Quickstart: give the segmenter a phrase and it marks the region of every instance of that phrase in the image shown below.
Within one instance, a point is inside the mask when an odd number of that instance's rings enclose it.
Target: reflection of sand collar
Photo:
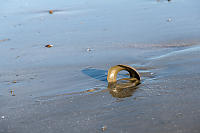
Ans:
[[[107,88],[112,96],[115,97],[119,98],[123,98],[132,96],[133,93],[137,87],[136,88],[135,84],[131,83],[125,83],[121,84],[115,83],[108,83],[108,87]]]
[[[127,65],[118,65],[114,66],[109,69],[107,78],[108,82],[108,89],[114,98],[115,97],[122,98],[132,96],[133,93],[136,88],[136,87],[140,82],[140,76],[138,72],[134,68]],[[117,75],[121,70],[125,70],[129,72],[130,78],[119,79],[121,80],[119,81],[125,80],[129,82],[123,82],[119,83],[117,80]]]

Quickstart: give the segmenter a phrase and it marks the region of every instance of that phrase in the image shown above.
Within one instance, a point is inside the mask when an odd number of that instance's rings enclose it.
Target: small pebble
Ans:
[[[170,22],[173,20],[170,18],[168,18],[167,21]]]
[[[12,96],[17,96],[15,95],[13,90],[10,91],[10,92]]]
[[[49,10],[49,14],[53,14],[53,10]]]
[[[93,92],[97,90],[98,89],[91,89],[89,90],[85,91],[87,92]]]
[[[45,47],[50,48],[54,46],[49,44],[47,45],[45,45]]]
[[[89,48],[87,48],[87,52],[93,51]]]
[[[1,116],[2,119],[6,118],[4,117],[6,116]]]
[[[107,128],[108,127],[104,125],[101,129],[103,130],[101,131],[105,131]]]
[[[178,113],[177,112],[176,117],[180,118],[184,116],[183,115],[182,113]]]

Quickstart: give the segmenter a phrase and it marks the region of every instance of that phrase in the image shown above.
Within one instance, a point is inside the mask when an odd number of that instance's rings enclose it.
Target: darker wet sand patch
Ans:
[[[117,44],[117,46],[120,46],[124,48],[139,48],[144,49],[149,48],[153,49],[151,48],[185,48],[193,46],[199,45],[200,43],[199,41],[194,41],[196,42],[179,42],[175,43],[177,42],[169,43],[160,43],[146,44],[142,43],[132,44],[122,45],[118,44],[120,45]]]

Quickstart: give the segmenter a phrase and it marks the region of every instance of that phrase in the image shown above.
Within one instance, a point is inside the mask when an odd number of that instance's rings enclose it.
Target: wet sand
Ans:
[[[52,133],[71,132],[75,133],[79,132],[84,133],[104,132],[113,133],[187,133],[200,133],[200,108],[199,97],[200,91],[199,86],[200,70],[200,31],[199,0],[193,0],[190,1],[182,0],[171,1],[163,0],[158,1],[154,0],[139,0],[99,1],[79,0],[70,2],[63,0],[56,2],[52,0],[48,1],[13,0],[1,2],[0,9],[0,84],[0,133],[25,133],[29,132],[33,133],[48,132]],[[112,66],[119,64],[127,64],[136,68],[141,75],[142,80],[140,85],[136,88],[130,88],[115,94],[107,88],[108,84],[106,79],[107,75],[107,70]],[[46,48],[47,43],[54,46],[50,48]],[[49,10],[53,10],[53,14],[49,14]]]

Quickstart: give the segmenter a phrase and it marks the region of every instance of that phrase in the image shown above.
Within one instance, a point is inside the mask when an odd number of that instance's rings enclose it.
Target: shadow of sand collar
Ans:
[[[88,76],[95,79],[102,81],[107,82],[107,71],[106,70],[102,70],[93,68],[85,68],[87,69],[83,69],[82,72],[83,73]]]

